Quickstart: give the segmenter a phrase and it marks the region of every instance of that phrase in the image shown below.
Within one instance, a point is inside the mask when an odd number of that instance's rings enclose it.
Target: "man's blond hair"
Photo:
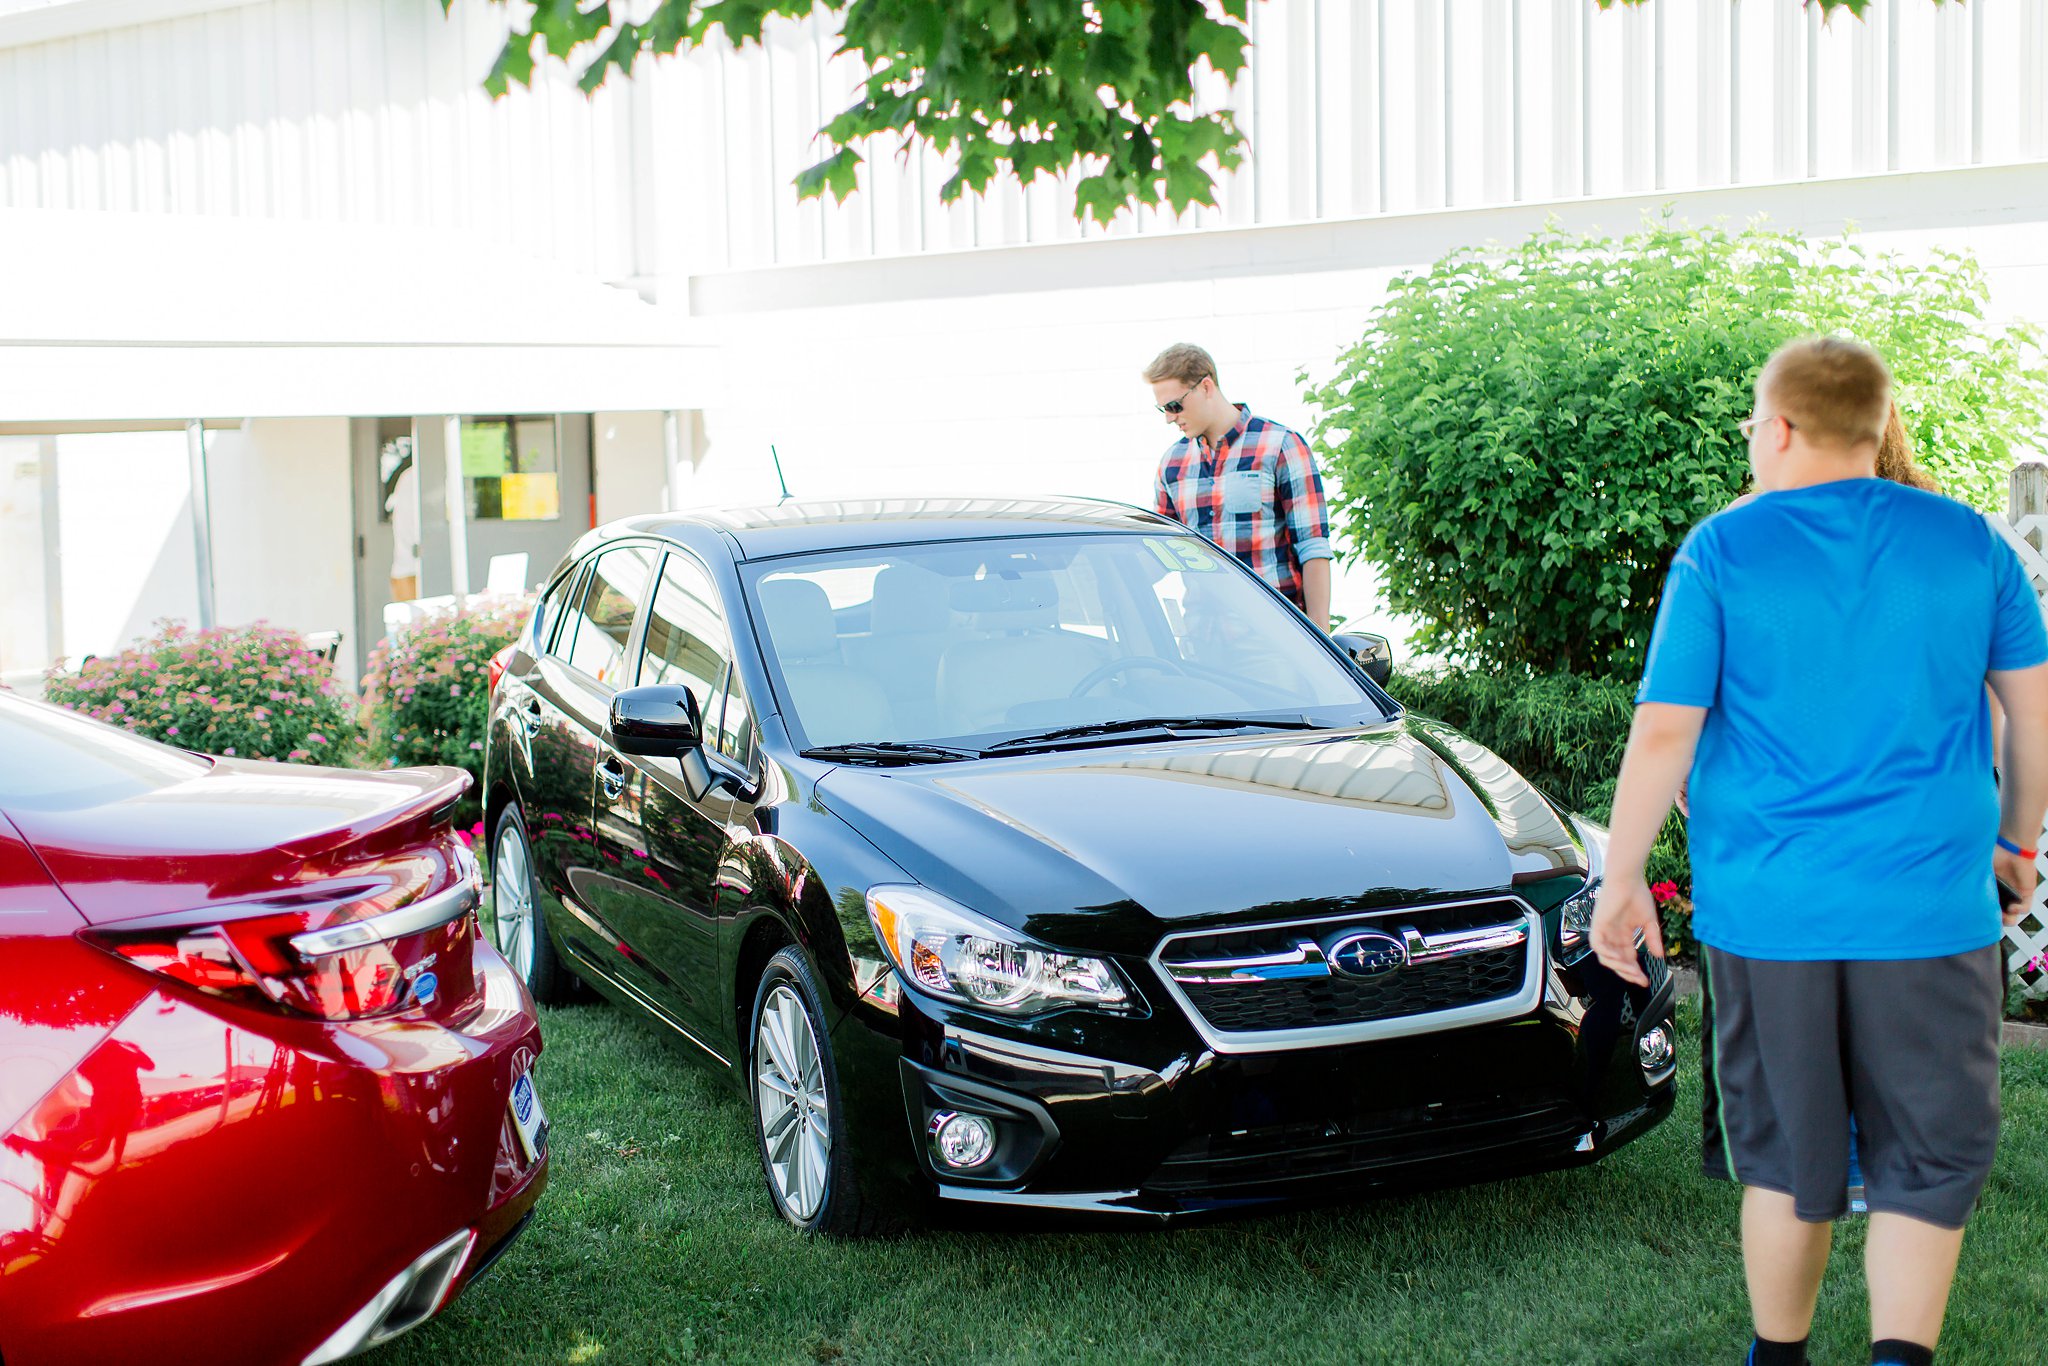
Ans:
[[[1204,349],[1191,343],[1177,343],[1164,349],[1144,370],[1143,378],[1148,384],[1171,380],[1192,386],[1207,378],[1216,377],[1217,373],[1213,357]]]
[[[1778,415],[1783,415],[1814,444],[1845,447],[1881,441],[1891,406],[1891,374],[1881,358],[1871,347],[1840,338],[1814,336],[1785,344],[1769,358],[1758,378],[1758,393]]]

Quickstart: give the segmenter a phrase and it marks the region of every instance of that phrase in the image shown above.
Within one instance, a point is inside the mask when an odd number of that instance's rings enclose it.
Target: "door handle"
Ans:
[[[617,799],[623,792],[629,777],[627,769],[616,756],[608,755],[598,765],[597,774],[601,789],[607,799]]]

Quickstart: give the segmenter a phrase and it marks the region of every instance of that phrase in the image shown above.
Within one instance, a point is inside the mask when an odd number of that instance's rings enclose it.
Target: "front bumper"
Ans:
[[[1061,1027],[1001,1033],[984,1015],[952,1010],[907,992],[898,999],[888,1091],[901,1097],[895,1114],[854,1115],[860,1133],[887,1127],[908,1137],[883,1164],[933,1212],[1059,1211],[1163,1221],[1250,1207],[1320,1202],[1499,1178],[1590,1163],[1657,1124],[1674,1103],[1673,1067],[1645,1073],[1637,1051],[1646,1030],[1671,1027],[1672,982],[1660,971],[1648,990],[1629,987],[1590,961],[1576,973],[1553,973],[1538,1008],[1512,1020],[1357,1044],[1257,1053],[1218,1053],[1172,1009],[1143,1020],[1068,1015]],[[927,1137],[936,1116],[963,1112],[985,1115],[997,1129],[996,1155],[972,1173],[947,1170]],[[879,1067],[861,1090],[871,1098],[886,1094]]]

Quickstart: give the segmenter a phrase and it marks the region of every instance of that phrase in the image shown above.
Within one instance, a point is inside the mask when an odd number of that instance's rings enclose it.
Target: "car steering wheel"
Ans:
[[[1179,663],[1155,656],[1127,656],[1111,660],[1091,671],[1070,689],[1069,698],[1079,698],[1106,680],[1128,670],[1142,668],[1183,676],[1189,671]]]

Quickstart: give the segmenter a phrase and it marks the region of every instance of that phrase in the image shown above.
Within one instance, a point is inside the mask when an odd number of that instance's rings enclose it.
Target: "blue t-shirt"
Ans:
[[[1999,820],[1984,682],[1986,673],[2048,663],[2042,611],[2014,552],[1976,511],[1946,498],[1870,477],[1765,494],[1707,519],[1686,538],[1669,571],[1638,701],[1708,707],[1689,784],[1695,937],[1740,956],[1777,960],[1872,960],[1944,956],[1988,946],[2002,934],[1990,860]]]

